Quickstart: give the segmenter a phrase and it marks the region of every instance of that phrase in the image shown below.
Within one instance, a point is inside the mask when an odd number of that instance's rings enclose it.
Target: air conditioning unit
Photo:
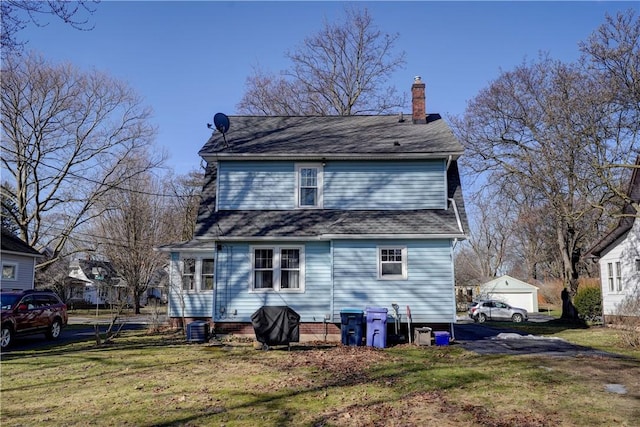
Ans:
[[[187,324],[187,342],[205,342],[209,335],[209,323],[204,321],[195,321]]]

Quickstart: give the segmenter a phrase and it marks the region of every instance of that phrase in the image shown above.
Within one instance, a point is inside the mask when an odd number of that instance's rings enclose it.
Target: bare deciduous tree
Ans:
[[[172,229],[173,233],[170,237],[171,241],[190,241],[194,236],[196,223],[204,181],[204,172],[201,170],[192,170],[186,174],[175,177],[168,177],[166,185],[167,191],[172,197],[168,201],[172,219],[173,227]]]
[[[147,290],[153,278],[166,262],[165,255],[152,250],[156,246],[168,242],[171,236],[172,223],[167,215],[167,205],[161,185],[149,172],[130,179],[117,190],[112,192],[109,200],[103,200],[95,207],[101,214],[93,219],[93,233],[98,245],[98,249],[111,263],[120,276],[125,280],[134,304],[136,313],[140,313],[140,304],[141,298]]]
[[[640,215],[640,204],[629,197],[625,186],[632,169],[639,166],[634,163],[635,157],[624,150],[634,150],[634,145],[628,143],[637,141],[640,130],[640,18],[632,8],[623,13],[619,13],[614,16],[606,15],[606,21],[585,41],[579,45],[583,54],[581,59],[583,66],[603,84],[603,92],[609,109],[606,113],[609,120],[608,128],[604,130],[607,140],[627,141],[627,144],[620,143],[622,151],[615,157],[599,144],[594,144],[591,150],[594,172],[610,192],[635,208],[636,215]],[[636,157],[640,155],[640,149],[635,145]]]
[[[16,220],[21,238],[36,249],[48,247],[52,252],[51,262],[55,261],[74,231],[80,229],[92,219],[100,216],[110,205],[104,202],[124,183],[162,163],[164,155],[157,150],[151,151],[155,130],[149,123],[150,109],[143,106],[141,100],[129,86],[97,71],[83,73],[69,64],[55,65],[34,54],[24,58],[11,57],[3,63],[1,87],[2,156],[3,176],[15,190],[7,195],[15,202],[18,212]],[[130,162],[133,157],[141,161]]]
[[[609,198],[601,182],[594,178],[590,152],[593,145],[598,144],[604,156],[615,156],[628,147],[629,141],[604,139],[602,131],[610,125],[605,114],[609,105],[602,102],[602,89],[595,80],[574,64],[565,64],[542,57],[539,62],[521,65],[513,71],[504,73],[470,102],[463,119],[454,121],[458,135],[467,148],[468,167],[475,172],[487,174],[489,184],[502,188],[510,186],[514,195],[535,195],[529,200],[536,200],[547,208],[552,218],[557,252],[562,262],[562,278],[567,288],[574,294],[577,289],[581,256],[596,225],[585,227],[584,218],[592,219],[593,207],[606,205]]]
[[[391,75],[405,63],[404,52],[395,56],[394,48],[399,35],[383,34],[375,25],[367,10],[346,9],[346,20],[338,24],[325,23],[324,28],[316,34],[304,40],[302,46],[285,55],[292,61],[292,67],[276,76],[254,69],[254,75],[247,79],[247,91],[238,105],[239,111],[246,114],[265,115],[347,115],[388,113],[405,105],[404,97],[397,95],[395,88],[386,85]]]
[[[6,53],[20,51],[26,43],[17,40],[17,33],[31,24],[38,26],[44,26],[49,24],[42,19],[48,16],[55,16],[72,27],[81,30],[89,30],[93,28],[89,23],[89,16],[95,12],[99,0],[79,0],[74,2],[50,0],[46,1],[36,0],[3,0],[0,4],[0,12],[2,24],[1,28],[0,43],[3,59]]]

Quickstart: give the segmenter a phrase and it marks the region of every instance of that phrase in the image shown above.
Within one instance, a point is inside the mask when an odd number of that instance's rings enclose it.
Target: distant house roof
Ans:
[[[2,252],[24,255],[38,258],[45,256],[30,246],[21,239],[6,231],[2,229],[1,236],[1,242],[0,244]]]
[[[265,159],[295,159],[320,158],[333,159],[366,158],[445,158],[450,155],[456,158],[463,153],[463,147],[457,140],[448,125],[436,114],[429,114],[426,124],[414,124],[410,119],[401,121],[399,115],[348,116],[229,116],[230,126],[224,137],[220,132],[215,132],[198,154],[209,161],[217,158],[236,159],[260,158]]]
[[[88,279],[93,280],[106,280],[115,278],[119,277],[116,271],[110,262],[106,261],[88,259],[77,259],[78,264]]]
[[[519,292],[529,292],[534,289],[538,289],[538,287],[525,282],[507,275],[502,276],[494,279],[479,286],[484,290],[496,292],[498,291]]]
[[[622,237],[632,229],[637,213],[635,209],[630,203],[626,203],[622,211],[623,216],[619,220],[617,227],[607,234],[588,251],[588,254],[599,258],[603,253],[607,251],[611,245],[615,243],[618,239]],[[640,155],[636,161],[636,167],[633,171],[628,190],[626,194],[636,203],[640,203]]]

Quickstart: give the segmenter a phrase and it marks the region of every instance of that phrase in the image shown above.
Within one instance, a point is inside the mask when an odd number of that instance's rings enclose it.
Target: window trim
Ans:
[[[614,292],[614,277],[613,262],[608,262],[607,265],[607,280],[608,284],[609,292]]]
[[[377,246],[377,276],[378,280],[408,280],[408,251],[407,246],[401,245],[386,245],[382,246]],[[401,251],[402,274],[398,275],[382,275],[382,250],[388,250],[390,249],[400,249]]]
[[[305,293],[305,249],[304,245],[250,245],[249,249],[250,265],[250,270],[248,288],[249,293]],[[273,287],[269,288],[255,288],[255,250],[271,249],[273,252],[272,272],[273,270]],[[281,275],[282,271],[281,264],[281,260],[282,250],[294,249],[299,251],[299,288],[281,288]]]
[[[323,209],[323,165],[320,163],[295,163],[295,207],[298,209]],[[317,196],[315,205],[301,205],[300,195],[301,187],[301,169],[316,169],[317,171],[316,181]]]
[[[13,267],[13,276],[11,277],[4,277],[4,275],[2,275],[2,281],[6,281],[15,282],[18,280],[19,271],[19,265],[17,262],[7,261],[2,261],[2,273],[4,273],[4,269],[6,265],[7,266]]]

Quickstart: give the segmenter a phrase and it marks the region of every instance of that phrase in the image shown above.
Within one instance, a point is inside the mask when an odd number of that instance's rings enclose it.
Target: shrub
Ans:
[[[602,316],[602,301],[601,292],[599,287],[584,287],[579,289],[574,299],[574,305],[577,310],[580,317],[581,318],[587,321],[594,321],[600,319]]]

